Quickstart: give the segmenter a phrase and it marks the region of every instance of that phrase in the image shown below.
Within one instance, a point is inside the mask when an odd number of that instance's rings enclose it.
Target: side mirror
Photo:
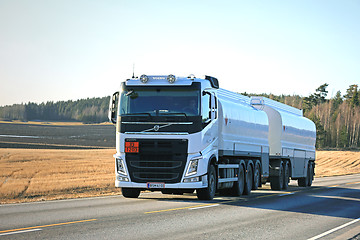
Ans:
[[[116,124],[117,118],[117,104],[119,97],[119,92],[115,92],[110,98],[109,107],[108,118],[111,123]]]

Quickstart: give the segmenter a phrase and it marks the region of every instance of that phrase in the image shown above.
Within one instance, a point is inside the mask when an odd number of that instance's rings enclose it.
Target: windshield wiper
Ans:
[[[183,112],[177,112],[179,113],[173,112],[175,113],[171,112],[159,112],[160,115],[183,115],[187,118],[188,118],[187,114]]]
[[[126,113],[128,114],[123,114],[120,116],[130,116],[145,115],[149,115],[147,116],[151,117],[151,114],[149,113]]]

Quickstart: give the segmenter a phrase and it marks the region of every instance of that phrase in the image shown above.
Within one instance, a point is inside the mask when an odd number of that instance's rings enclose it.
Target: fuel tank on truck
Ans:
[[[297,154],[302,154],[307,159],[315,159],[316,128],[314,123],[310,120],[304,117],[302,110],[286,105],[264,97],[251,97],[251,105],[256,108],[263,111],[267,114],[269,121],[269,136],[270,156],[291,157],[296,157]]]
[[[219,133],[219,154],[226,156],[240,156],[259,157],[269,154],[268,131],[268,118],[266,113],[251,106],[249,97],[245,96],[229,91],[220,88],[217,92],[218,101],[219,105],[218,109]]]

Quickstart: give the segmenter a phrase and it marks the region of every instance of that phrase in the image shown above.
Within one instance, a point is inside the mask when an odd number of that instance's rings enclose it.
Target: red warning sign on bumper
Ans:
[[[138,153],[139,151],[139,142],[125,142],[125,153]]]

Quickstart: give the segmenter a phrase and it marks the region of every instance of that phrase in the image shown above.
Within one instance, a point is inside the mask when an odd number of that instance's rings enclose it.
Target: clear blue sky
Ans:
[[[192,73],[197,76],[210,75],[218,78],[221,87],[238,92],[308,95],[325,82],[329,84],[329,96],[334,95],[338,89],[344,94],[350,84],[360,84],[360,0],[330,0],[274,1],[268,0],[250,1],[199,1],[115,0],[111,1],[71,0],[52,1],[46,0],[0,0],[0,105],[19,103],[66,100],[111,95],[119,86],[120,82],[131,76],[133,63],[135,64],[135,74],[172,74],[186,76]]]

